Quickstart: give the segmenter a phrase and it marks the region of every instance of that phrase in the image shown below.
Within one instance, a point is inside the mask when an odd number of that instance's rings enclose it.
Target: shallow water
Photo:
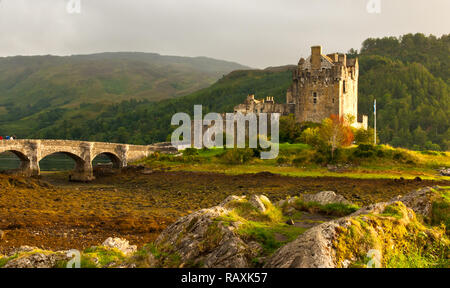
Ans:
[[[74,160],[67,156],[63,154],[54,154],[46,157],[39,162],[39,164],[41,171],[68,171],[73,169],[75,164]],[[5,170],[18,169],[20,166],[20,161],[18,157],[11,153],[0,153],[0,171]],[[101,155],[95,158],[93,162],[94,165],[100,163],[110,163],[111,161],[105,155]]]

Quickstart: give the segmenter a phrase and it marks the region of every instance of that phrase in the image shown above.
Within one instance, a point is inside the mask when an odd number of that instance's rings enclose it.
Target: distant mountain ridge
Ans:
[[[90,104],[94,103],[111,104],[131,99],[155,101],[183,96],[208,86],[224,75],[237,69],[248,69],[248,67],[236,63],[204,57],[193,57],[167,56],[154,53],[128,52],[109,52],[87,55],[59,56],[20,56],[0,58],[0,121],[9,121],[18,120],[48,110],[59,108],[79,108],[79,104]]]

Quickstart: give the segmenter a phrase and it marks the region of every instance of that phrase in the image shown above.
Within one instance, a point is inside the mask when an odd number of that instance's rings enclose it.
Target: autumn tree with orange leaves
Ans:
[[[335,150],[342,147],[350,146],[354,140],[354,136],[352,131],[348,123],[352,122],[342,116],[340,117],[337,115],[331,115],[330,118],[324,119],[320,128],[319,132],[319,136],[322,141],[328,145],[331,149],[331,158],[334,159]]]

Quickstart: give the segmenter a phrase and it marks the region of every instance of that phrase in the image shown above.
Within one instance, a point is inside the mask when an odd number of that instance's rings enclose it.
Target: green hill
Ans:
[[[199,104],[203,105],[205,113],[210,111],[219,112],[227,112],[232,111],[235,104],[242,102],[250,92],[259,95],[274,95],[279,102],[285,101],[285,94],[291,80],[291,72],[288,66],[276,71],[269,70],[241,70],[232,72],[221,79],[211,86],[186,96],[175,99],[166,100],[156,103],[145,101],[126,101],[119,104],[104,107],[103,112],[93,117],[95,111],[102,109],[100,105],[95,104],[85,105],[80,110],[57,110],[42,114],[36,119],[18,122],[18,130],[27,127],[27,132],[31,137],[41,138],[87,139],[101,141],[123,142],[141,144],[167,140],[167,136],[171,131],[170,123],[172,115],[178,112],[184,112],[192,114],[194,105]],[[88,120],[86,115],[92,115]]]
[[[373,99],[377,98],[378,108],[378,123],[380,140],[384,143],[415,149],[439,149],[450,150],[450,132],[449,63],[450,47],[448,35],[440,38],[416,34],[395,38],[369,39],[364,42],[360,54],[352,49],[348,56],[358,56],[360,60],[360,83],[359,112],[370,116],[370,125],[372,125]],[[248,93],[255,93],[257,97],[274,96],[277,102],[285,102],[285,93],[291,82],[291,69],[296,66],[286,66],[257,70],[242,70],[231,72],[209,87],[182,97],[155,102],[132,100],[110,105],[90,104],[81,104],[78,109],[60,108],[0,126],[0,132],[22,131],[20,137],[77,139],[134,143],[141,144],[165,140],[171,131],[170,120],[173,114],[179,112],[192,113],[194,104],[202,104],[205,112],[230,112],[236,104],[242,103]]]
[[[108,53],[62,57],[52,56],[24,56],[0,58],[0,121],[15,121],[39,113],[58,108],[78,109],[81,104],[95,103],[110,104],[132,99],[155,101],[183,96],[209,86],[222,76],[236,69],[247,69],[243,65],[202,57],[192,58],[186,57],[166,56],[150,53],[123,53]]]

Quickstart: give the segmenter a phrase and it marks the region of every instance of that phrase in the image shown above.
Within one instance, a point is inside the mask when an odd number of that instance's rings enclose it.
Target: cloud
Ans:
[[[367,0],[159,0],[81,0],[81,14],[68,14],[66,8],[68,0],[1,0],[0,5],[0,56],[19,55],[54,54],[59,55],[82,54],[107,51],[138,51],[187,56],[205,56],[234,61],[254,67],[262,67],[296,63],[299,57],[308,55],[310,46],[320,44],[324,47],[325,52],[346,51],[351,48],[359,48],[362,41],[369,37],[396,36],[403,34],[420,32],[439,36],[447,32],[450,22],[446,14],[450,9],[450,0],[423,1],[419,0],[381,0],[382,10],[380,14],[369,14],[366,10]]]

